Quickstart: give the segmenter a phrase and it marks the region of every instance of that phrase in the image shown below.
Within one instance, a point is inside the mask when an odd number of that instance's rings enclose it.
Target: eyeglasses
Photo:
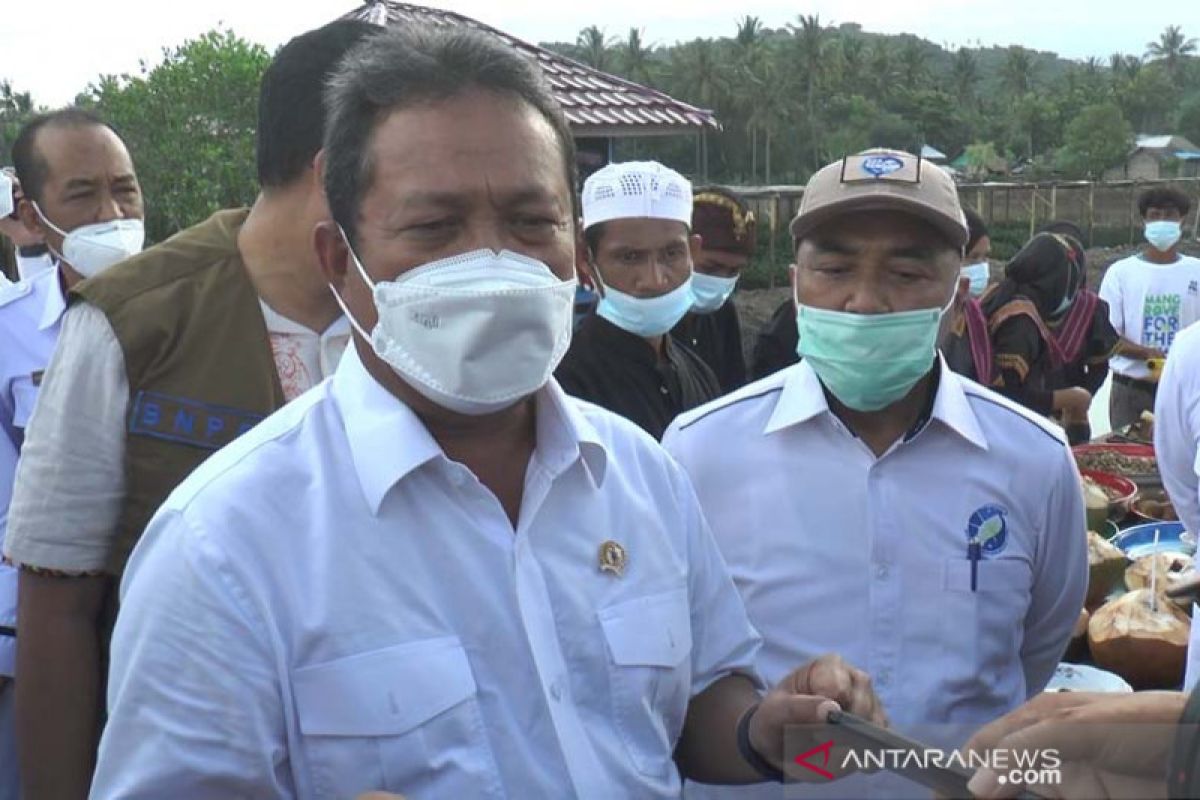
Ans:
[[[919,156],[908,158],[889,153],[863,153],[845,156],[842,161],[840,179],[841,183],[858,183],[884,181],[920,185],[923,159]]]

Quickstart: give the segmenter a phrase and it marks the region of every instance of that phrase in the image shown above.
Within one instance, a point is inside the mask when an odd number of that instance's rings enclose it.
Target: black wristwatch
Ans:
[[[784,773],[776,768],[760,755],[753,747],[750,741],[749,729],[751,719],[759,707],[760,703],[756,703],[744,712],[737,725],[737,744],[740,756],[748,764],[767,781],[783,783],[785,779]]]

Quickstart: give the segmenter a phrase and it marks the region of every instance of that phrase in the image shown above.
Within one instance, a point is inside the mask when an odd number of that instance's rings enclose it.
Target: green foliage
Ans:
[[[212,31],[164,53],[163,62],[149,69],[143,62],[139,75],[103,76],[77,99],[80,104],[93,106],[123,137],[133,157],[145,197],[147,238],[154,242],[198,222],[218,209],[248,204],[256,197],[255,137],[259,83],[271,56],[264,47],[248,42],[227,31]]]
[[[725,130],[706,134],[710,180],[748,184],[803,183],[815,168],[846,153],[870,146],[917,148],[927,143],[956,159],[972,144],[993,146],[987,162],[992,175],[1022,165],[1021,177],[1053,177],[1061,167],[1081,171],[1078,161],[1061,162],[1071,124],[1090,106],[1114,104],[1133,131],[1140,133],[1181,133],[1200,143],[1200,98],[1200,71],[1195,43],[1174,25],[1147,49],[1147,59],[1124,53],[1075,61],[1018,46],[947,49],[909,34],[893,36],[870,33],[852,22],[832,27],[815,15],[800,15],[783,29],[766,28],[758,17],[743,15],[725,38],[695,40],[672,46],[646,48],[641,36],[597,54],[604,31],[586,28],[575,44],[549,44],[549,48],[590,63],[604,57],[618,73],[715,112]],[[617,151],[678,156],[670,163],[692,174],[701,168],[695,145],[663,143],[620,144]],[[1068,153],[1079,153],[1079,141]]]
[[[10,165],[12,161],[11,149],[22,125],[41,109],[36,109],[29,92],[16,92],[8,80],[0,80],[0,165]]]
[[[1129,151],[1133,138],[1132,131],[1118,106],[1113,101],[1084,107],[1067,126],[1064,147],[1059,151],[1058,166],[1070,177],[1100,178],[1106,169],[1120,163]]]

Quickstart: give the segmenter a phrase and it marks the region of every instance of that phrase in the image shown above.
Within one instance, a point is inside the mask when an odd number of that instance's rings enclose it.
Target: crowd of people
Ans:
[[[833,709],[911,734],[936,725],[940,747],[1059,746],[1088,766],[1112,743],[1080,735],[1062,719],[1180,723],[1185,695],[1043,696],[1082,607],[1088,578],[1083,498],[1070,444],[1089,440],[1088,409],[1112,370],[1114,428],[1157,406],[1156,439],[1166,487],[1188,528],[1200,532],[1200,325],[1200,261],[1178,253],[1187,195],[1153,188],[1139,199],[1147,247],[1108,269],[1097,293],[1088,288],[1082,233],[1067,221],[1038,232],[992,281],[989,232],[942,169],[904,151],[876,149],[839,158],[812,176],[792,224],[791,296],[746,348],[733,296],[757,243],[756,220],[741,197],[653,162],[610,163],[577,185],[572,132],[535,66],[484,32],[387,29],[342,20],[292,39],[267,68],[259,95],[258,197],[145,248],[136,157],[104,120],[75,107],[40,115],[24,126],[14,148],[15,174],[0,177],[0,230],[19,251],[21,279],[0,289],[0,541],[0,798],[349,797],[382,790],[412,797],[905,797],[920,791],[897,776],[806,772],[789,759],[821,740]],[[1151,742],[1133,766],[1102,765],[1165,798],[1172,746]],[[970,788],[983,797],[1014,791],[982,771]]]

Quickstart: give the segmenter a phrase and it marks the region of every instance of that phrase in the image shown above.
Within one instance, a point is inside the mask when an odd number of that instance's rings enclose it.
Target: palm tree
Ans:
[[[744,51],[752,49],[761,43],[765,35],[765,30],[760,17],[745,15],[737,21],[737,30],[734,41],[738,48]]]
[[[1033,53],[1023,47],[1014,45],[1008,48],[1005,61],[1001,70],[1001,82],[1013,98],[1019,98],[1029,93],[1033,87],[1036,70],[1036,64],[1033,58]]]
[[[647,46],[643,38],[643,30],[636,28],[630,28],[627,40],[623,48],[623,63],[625,75],[633,80],[646,85],[654,84],[651,59],[652,59],[653,46]]]
[[[578,35],[576,44],[581,51],[580,58],[584,63],[596,69],[604,71],[610,67],[610,49],[613,45],[612,40],[606,36],[605,31],[597,26],[593,25],[585,28]]]
[[[868,76],[873,83],[872,94],[876,100],[886,100],[892,93],[892,89],[896,75],[896,62],[894,52],[888,40],[884,38],[879,38],[873,43],[868,60],[869,64]]]
[[[804,77],[806,92],[806,112],[810,126],[810,145],[813,151],[815,169],[820,167],[820,153],[816,107],[816,91],[821,79],[824,66],[824,47],[827,31],[820,25],[819,15],[799,15],[799,26],[788,25],[793,34],[802,73]]]
[[[911,89],[919,88],[924,81],[927,70],[927,55],[917,39],[907,39],[901,49],[899,57],[903,78],[907,87]]]
[[[964,105],[971,105],[975,99],[975,90],[979,80],[978,61],[971,51],[960,47],[955,53],[952,65],[951,80],[959,102]]]
[[[1158,41],[1148,43],[1146,47],[1146,56],[1151,59],[1165,61],[1166,70],[1176,84],[1180,76],[1182,62],[1184,58],[1197,52],[1197,39],[1185,37],[1180,26],[1171,25],[1161,34]]]

